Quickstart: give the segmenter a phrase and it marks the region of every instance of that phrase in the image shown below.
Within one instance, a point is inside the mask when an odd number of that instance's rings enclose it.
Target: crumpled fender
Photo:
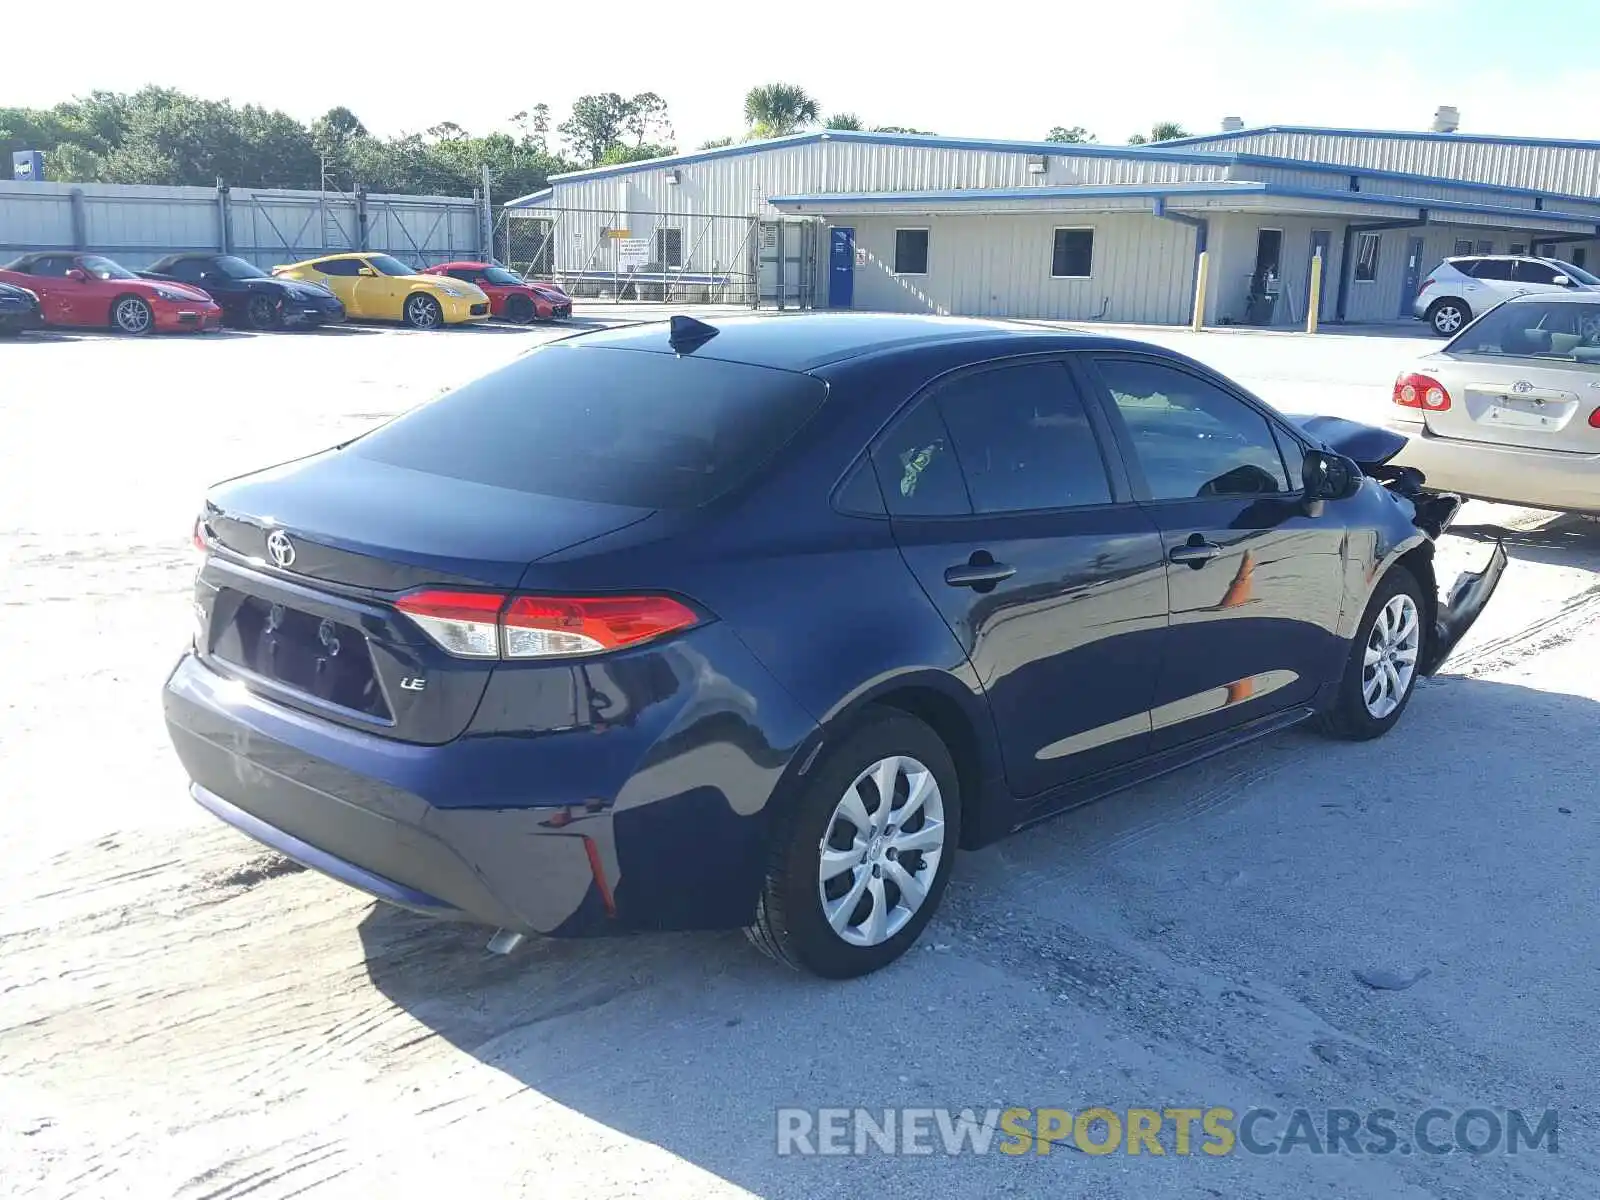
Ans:
[[[1438,670],[1482,611],[1498,585],[1508,561],[1503,542],[1497,541],[1488,563],[1481,571],[1460,573],[1436,617],[1434,636],[1428,639],[1418,665],[1423,676],[1432,675]]]

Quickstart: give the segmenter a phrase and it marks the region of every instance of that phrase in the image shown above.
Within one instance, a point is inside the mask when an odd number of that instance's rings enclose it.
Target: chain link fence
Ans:
[[[611,211],[541,206],[503,211],[497,219],[494,240],[496,257],[507,266],[532,278],[556,281],[574,298],[618,301],[790,307],[812,306],[817,239],[808,222],[764,220],[750,216]]]

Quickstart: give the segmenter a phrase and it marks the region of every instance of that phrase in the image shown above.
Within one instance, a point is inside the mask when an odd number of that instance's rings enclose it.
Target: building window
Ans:
[[[1054,235],[1051,275],[1055,278],[1089,278],[1092,274],[1094,232],[1093,228],[1056,228]]]
[[[655,261],[666,267],[682,267],[682,229],[673,227],[665,227],[655,230]]]
[[[1485,255],[1493,253],[1493,244],[1492,240],[1481,240],[1477,242],[1476,249],[1476,253]]]
[[[1377,277],[1380,242],[1380,235],[1376,233],[1362,233],[1360,237],[1357,250],[1354,277],[1357,282],[1368,282],[1375,281]]]
[[[1512,243],[1509,247],[1508,253],[1515,255],[1527,254],[1527,245],[1524,243]]]
[[[1571,251],[1571,263],[1581,269],[1586,268],[1586,248],[1578,247]]]
[[[895,256],[894,273],[898,275],[927,275],[929,233],[928,229],[897,229],[895,233]]]
[[[1473,248],[1473,242],[1469,239],[1457,239],[1454,243],[1452,256],[1457,257],[1471,255]]]

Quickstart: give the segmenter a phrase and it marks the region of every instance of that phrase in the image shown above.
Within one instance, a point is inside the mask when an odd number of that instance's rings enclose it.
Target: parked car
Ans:
[[[23,287],[0,282],[0,337],[8,337],[28,329],[36,328],[42,324],[41,309],[39,298],[33,291]]]
[[[476,286],[490,298],[492,316],[518,324],[528,324],[534,321],[565,320],[571,316],[572,304],[570,297],[558,286],[552,283],[527,280],[508,268],[496,264],[477,262],[453,262],[427,268],[427,273],[447,276]]]
[[[0,282],[26,288],[39,298],[44,324],[53,326],[110,327],[125,334],[141,335],[156,331],[200,331],[218,328],[222,309],[202,291],[183,284],[145,280],[105,256],[67,252],[44,252],[24,255],[0,268]]]
[[[473,284],[424,273],[387,254],[359,252],[334,254],[294,264],[273,267],[273,276],[318,284],[332,291],[343,302],[348,318],[360,320],[399,321],[418,329],[431,329],[490,320],[489,298]]]
[[[1395,408],[1388,426],[1409,439],[1397,461],[1417,467],[1433,482],[1470,496],[1547,509],[1600,514],[1600,291],[1514,297],[1479,318],[1441,350],[1416,360],[1401,372],[1392,390]]]
[[[166,256],[139,273],[143,278],[185,283],[207,292],[222,308],[224,322],[238,327],[265,330],[314,327],[344,321],[344,306],[331,290],[314,283],[275,278],[246,260],[234,255],[206,253],[183,253]]]
[[[1427,321],[1437,336],[1452,337],[1476,317],[1504,300],[1519,295],[1556,293],[1600,289],[1600,278],[1573,264],[1558,259],[1518,255],[1481,255],[1446,258],[1425,280],[1413,305],[1414,317]]]
[[[1432,549],[1461,503],[1385,466],[1404,439],[1345,421],[1293,423],[1217,373],[1164,348],[1109,337],[982,321],[857,313],[702,322],[683,318],[562,338],[332,450],[215,486],[198,517],[197,634],[165,685],[165,718],[198,802],[288,856],[403,908],[500,927],[499,949],[526,934],[741,926],[778,958],[833,978],[873,971],[906,951],[934,912],[959,847],[977,847],[1039,819],[1307,719],[1353,740],[1385,734],[1486,603],[1505,566],[1504,548],[1439,602]]]

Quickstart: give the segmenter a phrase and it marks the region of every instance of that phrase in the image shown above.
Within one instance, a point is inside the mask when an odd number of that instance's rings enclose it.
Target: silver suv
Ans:
[[[1600,278],[1573,264],[1557,259],[1524,255],[1478,255],[1446,258],[1424,281],[1412,309],[1416,318],[1427,321],[1435,333],[1442,337],[1453,337],[1470,321],[1512,296],[1578,290],[1600,290]]]

